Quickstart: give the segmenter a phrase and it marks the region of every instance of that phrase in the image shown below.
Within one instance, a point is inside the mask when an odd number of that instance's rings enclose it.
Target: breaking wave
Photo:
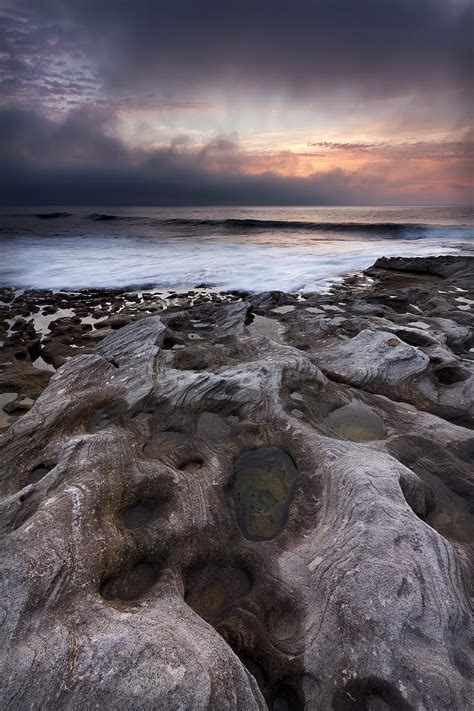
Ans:
[[[218,289],[265,290],[319,290],[346,273],[366,268],[380,256],[407,256],[454,253],[461,244],[473,245],[473,214],[471,208],[306,208],[208,207],[186,208],[103,206],[31,206],[20,211],[10,207],[0,208],[0,235],[2,254],[0,265],[0,286],[32,287],[42,289],[74,289],[84,287],[121,287],[153,284],[157,287],[187,287],[203,282]]]

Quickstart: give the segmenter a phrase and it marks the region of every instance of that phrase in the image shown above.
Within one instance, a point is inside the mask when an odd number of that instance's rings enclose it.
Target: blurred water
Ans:
[[[466,208],[145,208],[37,206],[28,208],[0,207],[0,242],[2,254],[0,269],[0,285],[25,288],[72,289],[87,287],[192,287],[201,282],[216,288],[261,291],[269,289],[294,290],[318,290],[343,274],[369,266],[377,257],[395,255],[404,256],[451,253],[473,242],[473,209]]]

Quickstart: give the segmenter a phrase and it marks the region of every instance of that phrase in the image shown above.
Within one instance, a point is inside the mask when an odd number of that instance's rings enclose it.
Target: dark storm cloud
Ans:
[[[79,111],[69,115],[64,121],[54,121],[33,113],[19,110],[0,111],[0,158],[4,169],[0,175],[0,190],[5,204],[30,203],[33,195],[36,204],[117,204],[160,204],[257,203],[262,200],[271,202],[294,201],[296,194],[300,200],[309,192],[303,181],[292,182],[271,176],[240,176],[224,171],[213,173],[206,170],[205,161],[209,153],[230,153],[238,151],[235,141],[225,137],[216,139],[194,153],[186,154],[179,153],[179,147],[187,144],[183,137],[178,143],[174,142],[169,147],[149,152],[127,150],[119,140],[103,135],[108,116],[97,112],[94,118],[89,112]],[[76,150],[83,151],[79,159]]]
[[[117,137],[116,111],[210,111],[220,103],[219,91],[257,110],[271,97],[285,97],[290,107],[316,106],[329,119],[334,104],[340,113],[374,99],[412,95],[416,106],[429,107],[434,96],[441,123],[449,130],[454,121],[469,94],[471,0],[277,0],[271,2],[203,0],[0,0],[0,91],[8,108],[0,116],[1,199],[3,203],[41,203],[276,204],[385,202],[394,195],[399,202],[418,199],[375,166],[376,160],[414,157],[450,161],[464,151],[460,143],[405,145],[351,143],[317,144],[320,154],[368,154],[375,164],[358,174],[336,169],[302,178],[261,173],[233,136],[220,136],[196,148],[180,128],[168,146],[157,149],[131,148]],[[438,190],[440,182],[426,176],[426,189]],[[454,168],[448,175],[452,190],[459,192]],[[215,132],[211,116],[205,136]]]
[[[107,164],[111,168],[128,160],[129,153],[120,141],[107,135],[106,131],[108,122],[113,120],[113,114],[107,111],[94,108],[84,107],[68,113],[62,120],[54,121],[37,113],[12,108],[0,112],[0,156],[3,164],[31,166],[84,164],[92,166],[96,164]]]
[[[56,121],[31,112],[12,109],[0,112],[0,159],[3,169],[0,174],[0,192],[3,204],[136,204],[179,205],[344,204],[386,203],[389,194],[400,204],[413,203],[413,195],[394,179],[383,178],[379,171],[354,173],[337,169],[311,175],[305,178],[276,175],[272,173],[248,174],[245,169],[248,156],[240,148],[236,135],[217,137],[203,147],[193,147],[184,135],[172,141],[169,146],[153,150],[130,149],[108,133],[114,114],[94,109],[79,109]],[[466,186],[455,186],[461,200],[466,194]]]
[[[362,178],[336,170],[306,179],[278,176],[273,174],[253,175],[242,175],[225,172],[211,173],[191,164],[185,167],[162,156],[160,161],[155,160],[155,169],[124,166],[120,169],[111,170],[106,167],[77,166],[61,167],[53,166],[42,169],[36,167],[15,165],[12,169],[8,180],[0,175],[0,188],[5,204],[78,205],[158,205],[169,206],[218,205],[262,205],[367,204],[367,189],[373,190],[369,204],[386,203],[386,197],[383,191],[383,182],[378,176],[369,181],[366,176]],[[406,204],[408,199],[406,195],[400,202]]]
[[[471,38],[472,4],[467,0],[293,0],[223,2],[219,0],[169,0],[17,0],[13,3],[3,0],[3,5],[11,8],[2,23],[0,46],[7,54],[4,58],[11,80],[14,74],[20,86],[23,79],[30,84],[44,68],[62,74],[56,62],[61,52],[82,52],[94,64],[97,76],[110,91],[146,90],[150,88],[166,93],[219,88],[234,90],[251,88],[314,95],[326,90],[349,91],[373,97],[383,97],[413,91],[467,87]],[[86,81],[86,71],[78,78]]]

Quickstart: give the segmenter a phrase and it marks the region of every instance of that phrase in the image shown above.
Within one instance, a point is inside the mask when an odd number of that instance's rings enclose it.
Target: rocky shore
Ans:
[[[216,293],[201,284],[189,292],[90,290],[78,292],[1,291],[0,419],[3,641],[3,707],[10,709],[223,709],[414,710],[469,709],[472,697],[472,637],[470,597],[472,580],[474,421],[474,257],[447,256],[419,258],[383,258],[364,273],[350,276],[326,293]]]

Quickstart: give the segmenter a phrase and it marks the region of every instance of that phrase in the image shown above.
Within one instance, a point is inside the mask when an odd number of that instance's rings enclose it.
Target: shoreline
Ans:
[[[453,267],[474,263],[474,257],[463,254],[416,258],[394,257],[378,259],[375,264],[361,272],[350,273],[333,282],[325,291],[287,293],[276,290],[258,293],[235,290],[222,292],[201,284],[193,288],[136,290],[107,288],[70,291],[0,288],[0,339],[2,346],[0,365],[0,398],[8,400],[0,406],[0,427],[4,428],[28,410],[47,384],[52,374],[74,355],[91,352],[106,336],[136,320],[154,315],[165,316],[183,309],[191,309],[213,304],[248,303],[247,335],[271,337],[281,343],[307,348],[305,336],[297,332],[297,312],[328,320],[331,327],[342,328],[342,319],[354,313],[351,302],[365,302],[363,308],[357,303],[355,312],[379,313],[378,318],[385,318],[389,312],[406,314],[397,320],[414,324],[425,312],[416,302],[421,294],[438,300],[438,305],[428,311],[429,316],[448,317],[463,325],[470,324],[474,296],[469,278],[457,276],[454,280],[448,274]],[[200,340],[198,331],[187,334],[189,340]],[[447,280],[450,285],[448,290],[435,287]],[[180,341],[175,347],[182,350],[186,344]],[[473,359],[472,348],[464,357]],[[411,291],[413,304],[405,297]],[[418,272],[409,269],[414,262]],[[17,393],[15,400],[10,398],[11,393]]]
[[[6,543],[9,618],[16,622],[8,650],[15,662],[41,641],[48,657],[57,660],[58,677],[48,677],[48,699],[70,707],[69,690],[63,692],[64,662],[72,658],[72,674],[86,683],[86,696],[76,696],[73,703],[83,707],[92,685],[87,670],[93,659],[95,677],[121,679],[125,652],[136,674],[136,649],[150,650],[140,662],[148,675],[151,653],[158,660],[154,680],[165,698],[178,665],[167,677],[168,639],[184,664],[203,649],[212,649],[212,665],[219,663],[223,679],[236,673],[264,699],[259,708],[301,708],[310,683],[321,683],[317,707],[347,709],[347,697],[392,708],[408,708],[399,690],[413,686],[414,698],[425,704],[427,687],[442,679],[464,708],[469,698],[468,590],[474,558],[474,482],[472,477],[474,410],[474,257],[381,258],[361,276],[353,274],[326,294],[295,295],[274,291],[220,301],[209,297],[194,305],[173,304],[162,310],[155,297],[123,304],[119,294],[89,293],[68,317],[51,320],[42,340],[30,323],[18,321],[2,352],[0,403],[8,426],[0,436],[3,466],[0,476],[0,529]],[[416,642],[416,665],[406,663],[407,635]],[[58,366],[55,373],[31,365],[39,356]],[[189,686],[177,687],[181,705],[189,707]],[[27,316],[33,294],[13,304]],[[426,705],[433,707],[441,696],[436,687]],[[73,630],[74,656],[67,655]],[[315,649],[314,659],[300,652]]]

